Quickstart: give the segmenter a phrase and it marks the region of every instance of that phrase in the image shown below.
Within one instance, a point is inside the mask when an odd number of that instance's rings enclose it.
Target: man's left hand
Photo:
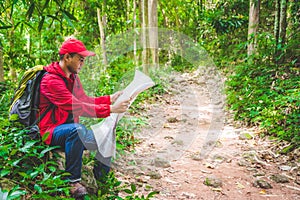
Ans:
[[[114,103],[119,97],[119,96],[123,94],[123,91],[119,91],[115,93],[111,95],[110,94],[111,103]]]

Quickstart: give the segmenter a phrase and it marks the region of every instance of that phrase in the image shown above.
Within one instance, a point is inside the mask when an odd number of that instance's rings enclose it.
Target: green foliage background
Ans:
[[[220,70],[227,79],[226,84],[227,106],[234,114],[235,119],[241,121],[248,126],[257,126],[261,128],[263,135],[272,135],[284,140],[290,141],[295,147],[299,147],[300,137],[300,91],[299,87],[300,61],[300,30],[300,4],[298,0],[288,1],[288,12],[287,43],[282,46],[276,46],[274,35],[274,1],[262,0],[259,27],[257,38],[257,53],[251,57],[247,57],[247,37],[249,13],[249,1],[241,0],[226,1],[222,0],[215,0],[210,4],[204,1],[164,0],[158,2],[158,27],[171,29],[185,34],[204,47],[213,59]],[[38,141],[29,141],[25,138],[24,127],[8,120],[8,109],[11,97],[18,81],[13,77],[14,72],[19,78],[24,70],[38,64],[46,65],[58,59],[57,51],[66,36],[73,35],[84,42],[89,50],[99,45],[99,32],[96,7],[100,9],[106,16],[106,22],[105,31],[107,36],[122,33],[133,28],[133,0],[126,1],[122,0],[101,1],[95,0],[1,0],[0,13],[0,47],[2,51],[2,56],[5,82],[0,82],[0,189],[0,197],[8,199],[19,199],[23,197],[41,199],[54,198],[57,194],[66,199],[70,198],[68,185],[60,179],[65,175],[58,168],[57,164],[48,159],[51,149]],[[99,95],[108,94],[116,91],[117,81],[125,74],[136,67],[133,61],[132,52],[121,56],[108,66],[107,70],[99,76],[99,82],[91,83],[88,77],[83,77],[83,81],[88,90]],[[131,136],[132,128],[145,124],[146,120],[138,118],[134,118],[129,121],[124,121],[118,130],[119,150],[131,149],[134,145],[134,140]],[[129,195],[126,199],[148,199],[156,193],[151,194],[147,197],[139,197],[134,195],[136,188],[132,185],[124,189],[112,174],[108,186],[111,192],[101,193],[104,198],[117,198],[115,191],[125,191]],[[193,70],[190,64],[178,55],[167,55],[166,50],[159,53],[161,65],[167,64],[177,71]],[[165,83],[158,78],[157,85],[139,98],[148,99],[165,91]],[[140,9],[137,9],[137,27],[141,27]],[[274,57],[275,49],[282,51],[281,55]],[[278,64],[277,60],[284,55],[284,62]],[[138,100],[134,112],[138,112],[139,106]],[[137,54],[141,59],[141,51]],[[87,120],[83,119],[87,123],[91,123]]]

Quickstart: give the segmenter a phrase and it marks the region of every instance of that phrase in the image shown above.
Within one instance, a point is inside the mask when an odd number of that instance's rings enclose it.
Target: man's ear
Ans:
[[[64,55],[64,59],[67,60],[71,58],[71,55],[67,53]]]

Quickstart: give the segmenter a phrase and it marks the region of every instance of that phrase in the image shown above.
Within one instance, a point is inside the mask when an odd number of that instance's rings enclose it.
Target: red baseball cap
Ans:
[[[83,43],[79,40],[72,38],[71,38],[63,42],[63,43],[59,51],[59,54],[62,55],[66,54],[67,53],[76,53],[84,57],[91,56],[95,56],[96,54],[94,52],[88,51]]]

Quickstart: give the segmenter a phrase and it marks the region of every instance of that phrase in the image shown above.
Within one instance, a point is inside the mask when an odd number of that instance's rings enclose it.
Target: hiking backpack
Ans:
[[[10,115],[16,114],[19,118],[16,120],[28,127],[34,127],[34,129],[38,129],[37,124],[44,117],[46,113],[50,111],[55,105],[51,104],[44,113],[37,118],[37,114],[39,114],[40,90],[40,82],[43,77],[47,72],[41,64],[30,69],[25,72],[14,95],[12,99],[11,104],[9,111]],[[38,131],[40,130],[35,130]]]

